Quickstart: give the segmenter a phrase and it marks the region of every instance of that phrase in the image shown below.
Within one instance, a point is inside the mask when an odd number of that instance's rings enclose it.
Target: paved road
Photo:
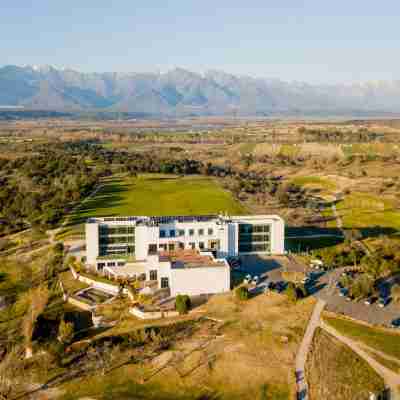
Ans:
[[[297,394],[297,398],[300,400],[308,400],[308,391],[306,379],[305,374],[305,367],[307,356],[311,346],[314,334],[316,329],[319,325],[320,321],[320,317],[326,303],[323,300],[319,299],[316,304],[309,322],[304,336],[299,349],[296,356],[295,366],[296,372]]]
[[[321,321],[320,325],[323,329],[343,343],[345,344],[366,361],[384,380],[386,385],[390,388],[391,392],[391,398],[394,400],[400,400],[400,394],[399,390],[400,380],[400,375],[396,374],[379,363],[373,358],[354,341],[342,335],[334,329]]]

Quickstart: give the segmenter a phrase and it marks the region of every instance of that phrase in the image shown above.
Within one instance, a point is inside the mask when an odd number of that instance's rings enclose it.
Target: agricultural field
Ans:
[[[313,339],[312,347],[308,357],[306,368],[306,373],[310,391],[309,396],[310,400],[334,400],[353,399],[366,400],[370,399],[370,393],[381,393],[384,389],[384,383],[382,378],[362,359],[349,348],[325,332],[320,328],[318,328]]]
[[[400,230],[400,210],[397,208],[392,200],[379,196],[366,193],[357,192],[353,192],[344,196],[344,199],[337,204],[337,210],[342,219],[344,228],[370,228],[379,227],[382,231],[389,230]]]
[[[83,223],[88,217],[112,216],[119,215],[123,216],[132,215],[152,215],[156,216],[173,215],[215,214],[221,212],[226,212],[230,214],[242,214],[246,212],[243,206],[234,199],[230,193],[221,188],[214,179],[194,176],[181,177],[173,175],[145,174],[134,178],[123,176],[117,176],[104,180],[100,190],[77,210],[71,218],[71,224]]]

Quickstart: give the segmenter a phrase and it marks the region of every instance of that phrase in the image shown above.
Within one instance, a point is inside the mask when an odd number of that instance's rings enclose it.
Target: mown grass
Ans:
[[[345,196],[343,200],[337,204],[337,210],[342,218],[344,228],[370,228],[375,227],[390,228],[400,230],[400,212],[394,208],[394,204],[390,200],[366,193],[355,192]]]
[[[376,393],[381,393],[384,389],[384,383],[382,378],[361,358],[349,348],[319,328],[318,328],[313,339],[312,347],[308,357],[306,368],[306,373],[310,391],[309,395],[311,400],[339,400],[350,399],[369,400],[369,392]]]
[[[115,176],[104,181],[102,188],[79,208],[71,218],[71,224],[83,223],[88,217],[113,216],[144,215],[162,216],[167,215],[182,215],[213,214],[221,212],[226,212],[230,214],[241,214],[245,213],[244,207],[234,199],[230,193],[221,188],[215,180],[198,176],[179,177],[174,175],[147,174],[134,178],[123,176]]]
[[[371,327],[351,321],[346,319],[324,315],[324,321],[342,334],[350,338],[360,342],[372,348],[382,352],[390,356],[397,357],[400,361],[400,334],[392,333],[382,329]]]

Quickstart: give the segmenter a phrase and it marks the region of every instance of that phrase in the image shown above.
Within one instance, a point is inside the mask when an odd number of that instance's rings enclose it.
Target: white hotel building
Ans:
[[[92,218],[86,222],[86,263],[99,271],[116,276],[138,277],[150,281],[157,281],[159,288],[170,288],[172,297],[178,294],[190,294],[217,293],[230,290],[230,270],[226,257],[254,254],[284,254],[284,222],[279,216],[273,215],[239,216],[212,216],[184,216],[150,217],[143,216]]]

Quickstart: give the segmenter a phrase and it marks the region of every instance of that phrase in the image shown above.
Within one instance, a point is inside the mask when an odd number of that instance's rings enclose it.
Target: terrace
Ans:
[[[164,252],[159,253],[159,261],[171,261],[171,268],[175,269],[180,268],[194,268],[217,267],[223,267],[226,265],[224,261],[220,261],[216,260],[211,253],[203,254],[197,251],[193,250],[180,250],[176,251]]]

